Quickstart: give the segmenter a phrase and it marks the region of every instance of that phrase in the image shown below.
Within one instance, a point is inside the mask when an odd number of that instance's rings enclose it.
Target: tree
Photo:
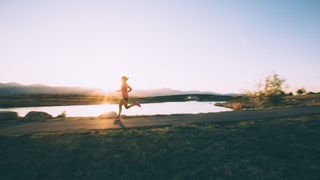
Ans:
[[[273,74],[273,75],[267,77],[265,81],[264,94],[269,102],[275,105],[277,105],[281,103],[283,99],[284,94],[284,84],[286,80],[282,78],[277,74]]]
[[[270,104],[277,105],[281,103],[285,94],[284,91],[285,87],[285,82],[286,80],[282,78],[277,74],[272,74],[265,79],[264,83],[260,83],[256,91],[249,91],[246,93],[249,98],[249,99],[255,106],[260,107],[268,106]]]
[[[303,88],[301,88],[296,91],[296,92],[298,95],[302,95],[306,93],[306,90]]]
[[[267,77],[265,81],[264,90],[265,95],[268,96],[273,96],[284,95],[284,87],[283,87],[286,80],[280,77],[279,76],[278,74],[274,74],[272,75]]]

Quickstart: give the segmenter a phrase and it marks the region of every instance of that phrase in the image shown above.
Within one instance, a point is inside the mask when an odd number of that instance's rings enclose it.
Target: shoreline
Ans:
[[[94,105],[106,103],[112,104],[116,104],[120,101],[119,97],[90,96],[68,95],[23,95],[19,96],[12,96],[4,97],[0,96],[0,108],[28,107],[55,106],[78,105]],[[227,101],[233,98],[231,96],[223,95],[201,94],[185,94],[181,95],[168,95],[164,96],[144,97],[130,97],[129,102],[139,101],[141,103],[149,103],[172,102],[184,102],[189,100],[188,97],[196,97],[197,100],[202,102],[219,101]]]

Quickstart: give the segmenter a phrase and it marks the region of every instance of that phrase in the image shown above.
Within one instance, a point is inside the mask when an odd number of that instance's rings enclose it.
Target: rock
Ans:
[[[9,111],[0,111],[0,121],[13,120],[17,120],[18,118],[18,116],[17,112]]]
[[[215,106],[224,107],[224,103],[223,103],[218,102],[214,104]]]
[[[66,111],[63,111],[59,116],[58,114],[57,118],[65,118],[67,116]]]
[[[117,113],[113,111],[109,112],[107,112],[102,114],[99,116],[97,117],[101,119],[108,118],[115,118],[117,115]]]
[[[232,103],[231,106],[233,110],[239,110],[243,109],[243,105],[240,103]]]
[[[215,106],[223,107],[228,108],[235,110],[241,110],[245,108],[245,107],[242,103],[234,102],[228,103],[230,102],[218,103],[220,102],[216,103],[215,102]]]
[[[32,111],[28,113],[24,118],[24,120],[45,120],[53,118],[51,115],[45,112],[42,112]]]

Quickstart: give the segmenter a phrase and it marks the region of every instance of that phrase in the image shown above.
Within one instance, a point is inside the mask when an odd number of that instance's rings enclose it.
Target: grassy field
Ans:
[[[0,165],[1,179],[131,179],[241,179],[245,180],[252,179],[277,179],[304,180],[320,178],[320,115],[315,116],[305,116],[291,118],[233,122],[198,124],[180,126],[176,126],[114,130],[101,130],[66,133],[47,133],[10,136],[0,136]]]

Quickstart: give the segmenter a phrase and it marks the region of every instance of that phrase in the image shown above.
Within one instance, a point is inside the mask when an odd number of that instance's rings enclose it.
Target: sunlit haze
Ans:
[[[221,93],[240,92],[244,89],[251,88],[269,74],[276,73],[287,79],[287,83],[293,89],[303,87],[311,91],[320,91],[320,1],[314,0],[267,0],[263,1],[251,0],[216,1],[194,0],[163,0],[159,1],[145,0],[132,1],[116,0],[112,1],[104,0],[53,0],[23,1],[9,0],[0,2],[0,61],[1,65],[0,82],[16,82],[24,84],[40,83],[57,86],[80,86],[98,88],[109,90],[117,89],[120,85],[120,76],[125,75],[130,77],[129,84],[135,89],[169,88],[183,90],[191,90],[212,91]]]

